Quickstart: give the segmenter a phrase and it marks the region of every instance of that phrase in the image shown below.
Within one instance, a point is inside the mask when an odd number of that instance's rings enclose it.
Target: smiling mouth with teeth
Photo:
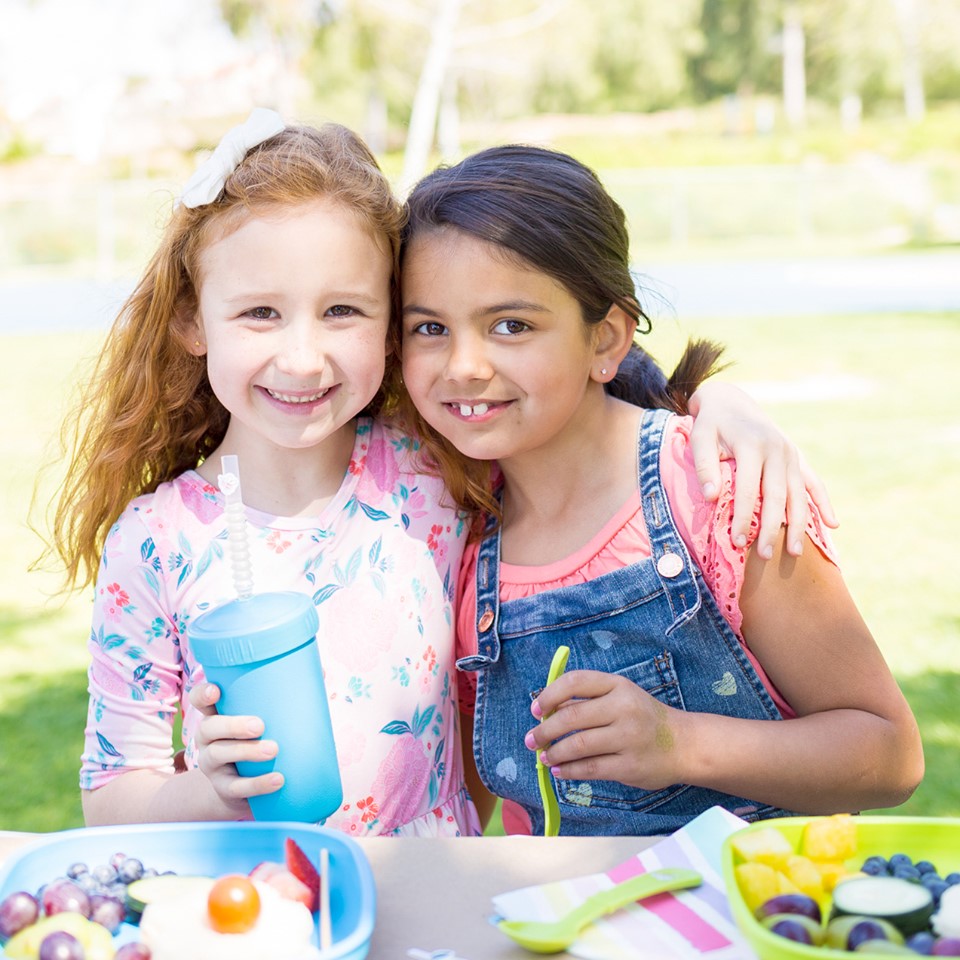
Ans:
[[[483,415],[488,412],[490,405],[487,403],[477,403],[472,406],[468,404],[455,402],[449,405],[458,410],[461,416],[466,417]]]
[[[300,404],[312,403],[321,398],[329,391],[326,389],[307,395],[294,395],[282,393],[265,388],[268,395],[274,399],[285,403]]]

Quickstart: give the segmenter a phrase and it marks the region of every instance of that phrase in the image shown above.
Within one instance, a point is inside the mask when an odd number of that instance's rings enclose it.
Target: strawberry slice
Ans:
[[[310,890],[312,897],[312,905],[310,909],[315,912],[319,907],[320,877],[316,868],[302,849],[292,838],[288,837],[285,842],[285,856],[287,869]]]
[[[250,879],[258,880],[264,883],[269,883],[271,877],[286,869],[284,865],[280,863],[272,861],[262,861],[255,866],[248,874]]]
[[[275,889],[283,898],[301,903],[312,912],[317,909],[317,892],[313,890],[284,865],[276,862],[265,861],[256,865],[249,875],[250,879],[259,881]]]

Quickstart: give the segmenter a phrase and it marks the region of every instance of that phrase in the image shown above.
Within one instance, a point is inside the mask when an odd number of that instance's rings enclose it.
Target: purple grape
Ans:
[[[95,879],[105,887],[117,881],[118,876],[116,868],[110,864],[100,864],[93,869],[92,873]]]
[[[100,892],[103,886],[89,873],[84,873],[74,879],[74,882],[89,895]]]
[[[764,902],[755,912],[755,916],[759,919],[777,914],[796,914],[808,916],[819,924],[821,920],[821,909],[819,903],[810,896],[799,893],[778,894]]]
[[[954,937],[941,937],[934,942],[930,953],[935,956],[960,956],[960,938]]]
[[[859,943],[869,940],[888,940],[887,934],[882,925],[873,920],[865,919],[853,925],[849,930],[847,942],[849,950],[855,950]]]
[[[64,878],[58,878],[47,885],[44,889],[41,902],[45,914],[50,915],[65,912],[78,913],[88,918],[90,913],[90,900],[87,893],[71,880]]]
[[[137,942],[135,943],[128,943],[118,948],[113,960],[151,960],[151,950],[144,944]]]
[[[89,873],[89,868],[85,862],[75,862],[67,869],[66,876],[70,879],[76,880],[80,877]]]
[[[809,931],[803,923],[793,919],[785,919],[778,920],[778,921],[769,927],[770,931],[780,936],[804,944],[811,945],[813,940]]]
[[[112,934],[116,934],[125,918],[126,912],[123,903],[113,896],[95,895],[90,898],[91,906],[89,918],[105,927]]]
[[[123,882],[128,884],[136,881],[142,878],[144,873],[144,865],[139,859],[133,858],[125,858],[118,868],[119,879]]]
[[[17,891],[8,895],[0,904],[0,942],[4,942],[22,929],[34,923],[39,915],[39,903],[30,893],[23,891]]]
[[[122,863],[127,859],[127,855],[122,852],[116,852],[111,855],[108,861],[109,865],[115,869],[119,870]]]
[[[79,941],[72,935],[64,931],[56,931],[47,935],[40,944],[38,955],[38,960],[84,960],[84,951]]]

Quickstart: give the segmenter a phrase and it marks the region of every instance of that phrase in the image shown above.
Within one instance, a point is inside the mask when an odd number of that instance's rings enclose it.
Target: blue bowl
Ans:
[[[322,953],[324,960],[363,960],[367,955],[375,922],[376,892],[370,865],[357,844],[343,833],[318,826],[299,823],[253,822],[170,823],[86,828],[48,834],[12,854],[0,868],[0,900],[18,889],[34,893],[40,886],[65,873],[70,865],[81,860],[91,868],[107,862],[114,853],[122,852],[161,872],[171,870],[183,875],[217,876],[228,873],[247,873],[261,861],[285,862],[284,840],[290,836],[319,868],[319,849],[324,846],[329,850],[330,903],[333,946]],[[115,939],[117,946],[137,939],[137,928],[124,922]]]

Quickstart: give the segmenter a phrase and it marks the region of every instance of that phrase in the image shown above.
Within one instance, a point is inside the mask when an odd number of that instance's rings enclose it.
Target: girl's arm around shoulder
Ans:
[[[710,380],[698,387],[690,399],[689,410],[695,418],[691,441],[697,476],[706,499],[715,499],[720,489],[721,461],[730,458],[737,459],[740,478],[733,513],[733,535],[745,542],[754,518],[754,502],[759,495],[762,499],[758,536],[760,555],[766,559],[772,556],[774,542],[781,524],[786,521],[788,552],[799,555],[803,547],[803,532],[809,516],[808,497],[815,503],[828,526],[838,526],[824,483],[810,468],[799,449],[777,426],[751,397],[732,384]]]
[[[710,785],[799,812],[818,813],[893,807],[907,800],[922,779],[924,769],[922,745],[914,716],[836,567],[816,550],[806,550],[799,558],[787,554],[781,534],[772,560],[765,562],[749,551],[741,600],[744,639],[769,676],[797,713],[796,719],[747,725],[736,732],[730,719],[691,714],[695,763],[707,768]]]
[[[814,549],[797,558],[786,554],[781,533],[773,559],[764,562],[750,551],[742,599],[744,636],[767,673],[797,712],[795,719],[752,720],[707,713],[691,713],[665,705],[625,677],[594,671],[570,671],[543,690],[532,706],[533,718],[548,717],[526,734],[527,747],[542,752],[556,777],[614,780],[654,791],[679,782],[705,787],[798,813],[823,814],[898,806],[910,796],[923,776],[922,746],[914,717],[846,588],[837,567]]]
[[[756,493],[751,494],[752,512],[749,516],[745,536],[740,537],[734,517],[737,501],[743,492],[741,462],[727,459],[719,467],[715,497],[705,497],[698,480],[694,445],[695,423],[688,417],[675,417],[668,422],[661,457],[661,474],[677,527],[698,565],[724,616],[738,635],[741,631],[741,612],[739,606],[747,556],[761,547],[759,541],[763,503]],[[821,553],[835,564],[838,560],[825,523],[816,504],[811,499],[807,501],[807,519],[804,533]]]

